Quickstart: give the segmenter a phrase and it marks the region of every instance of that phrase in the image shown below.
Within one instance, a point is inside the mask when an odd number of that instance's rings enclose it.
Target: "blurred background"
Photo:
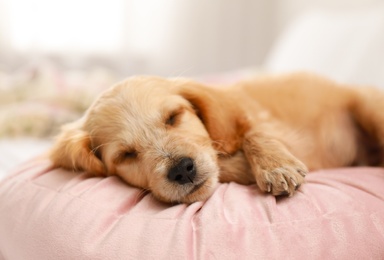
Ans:
[[[340,25],[340,20],[332,16],[338,12],[345,21],[351,23],[351,28],[345,27],[347,31],[353,28],[355,34],[374,29],[362,18],[369,18],[371,12],[381,7],[380,17],[384,16],[381,0],[227,0],[184,0],[64,0],[0,0],[0,68],[8,73],[31,62],[40,62],[43,57],[64,67],[87,69],[97,66],[104,66],[124,76],[134,74],[156,74],[164,76],[190,76],[227,71],[252,66],[262,66],[272,58],[274,48],[286,30],[306,14],[312,14],[312,19],[307,18],[307,33],[302,39],[311,44],[316,40],[319,48],[333,41],[338,41],[332,31]],[[324,23],[328,21],[321,29],[318,25],[320,18],[313,15],[315,11],[322,12]],[[369,17],[345,17],[349,14],[364,13],[364,8]],[[346,58],[334,54],[334,63]],[[359,31],[359,23],[369,27]],[[378,33],[383,34],[382,25]],[[322,39],[330,36],[335,39]],[[320,50],[311,49],[320,54]]]
[[[131,75],[140,74],[151,74],[169,77],[190,77],[210,83],[228,83],[264,72],[279,73],[301,70],[312,71],[346,83],[378,86],[384,88],[384,0],[176,0],[0,0],[0,156],[0,165],[11,161],[8,155],[20,156],[20,149],[33,155],[42,144],[33,142],[27,147],[19,148],[29,142],[9,138],[31,137],[48,138],[57,133],[60,125],[79,117],[98,93],[113,83]]]

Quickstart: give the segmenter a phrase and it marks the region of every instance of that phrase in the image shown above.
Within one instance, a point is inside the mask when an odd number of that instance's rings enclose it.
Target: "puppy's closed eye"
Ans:
[[[177,125],[180,121],[182,113],[183,115],[184,110],[183,108],[179,108],[179,109],[173,111],[168,114],[165,121],[166,126],[177,126]]]
[[[173,126],[175,124],[176,120],[176,118],[177,114],[171,113],[167,119],[166,121],[166,125],[171,126]]]
[[[114,160],[115,165],[116,164],[120,164],[125,162],[129,162],[134,160],[138,158],[138,153],[137,151],[132,149],[127,149],[129,150],[123,150],[118,153]]]

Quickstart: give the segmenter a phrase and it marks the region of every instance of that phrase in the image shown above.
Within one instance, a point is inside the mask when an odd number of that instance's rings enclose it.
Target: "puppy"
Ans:
[[[350,88],[317,76],[303,73],[277,76],[265,76],[228,87],[214,88],[188,80],[151,77],[134,77],[120,83],[101,94],[80,120],[64,126],[49,155],[55,166],[78,171],[87,171],[99,176],[117,175],[131,185],[149,190],[161,201],[176,203],[190,203],[207,199],[212,193],[217,183],[234,181],[243,184],[256,183],[260,190],[276,195],[292,195],[303,182],[308,170],[356,165],[382,165],[384,157],[384,94],[375,89],[367,88]]]

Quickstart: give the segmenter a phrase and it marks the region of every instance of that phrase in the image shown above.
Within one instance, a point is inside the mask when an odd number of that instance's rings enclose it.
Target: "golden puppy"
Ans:
[[[228,88],[214,88],[186,80],[151,77],[133,77],[114,86],[99,97],[81,119],[64,127],[53,148],[50,156],[55,166],[75,170],[84,170],[101,176],[118,175],[129,184],[152,191],[153,195],[162,201],[191,203],[209,198],[218,181],[225,182],[233,181],[243,184],[256,183],[261,190],[276,195],[286,194],[291,195],[303,183],[307,170],[365,164],[378,165],[383,162],[384,132],[384,95],[376,89],[349,88],[313,75],[300,73],[278,77],[261,77],[252,81],[242,82]]]

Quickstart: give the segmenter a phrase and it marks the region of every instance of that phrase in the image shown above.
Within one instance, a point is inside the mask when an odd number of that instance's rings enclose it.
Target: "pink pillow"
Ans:
[[[60,169],[51,169],[49,161],[35,160],[23,166],[0,183],[0,259],[146,259],[384,259],[384,168],[348,168],[314,172],[307,177],[307,183],[291,198],[278,198],[260,193],[254,186],[245,186],[234,183],[220,184],[209,200],[188,205],[169,205],[158,202],[150,194],[129,186],[116,177],[93,178],[85,173],[78,174]]]

